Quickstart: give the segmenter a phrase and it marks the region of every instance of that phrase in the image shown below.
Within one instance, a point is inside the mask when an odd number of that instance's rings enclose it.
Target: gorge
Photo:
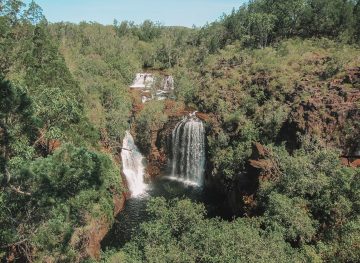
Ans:
[[[151,179],[145,184],[144,179],[146,169],[144,158],[139,151],[130,132],[127,131],[123,141],[122,156],[123,168],[123,172],[126,178],[130,194],[123,211],[118,215],[117,219],[109,233],[102,242],[103,249],[116,248],[120,248],[128,242],[139,229],[140,224],[149,220],[149,217],[146,208],[150,199],[156,197],[163,197],[167,200],[171,200],[175,198],[188,198],[193,201],[204,203],[209,217],[231,218],[232,212],[225,206],[217,194],[204,187],[205,159],[205,134],[204,123],[193,112],[185,115],[176,125],[168,138],[171,142],[171,150],[172,156],[169,156],[168,166],[163,169],[160,176]]]

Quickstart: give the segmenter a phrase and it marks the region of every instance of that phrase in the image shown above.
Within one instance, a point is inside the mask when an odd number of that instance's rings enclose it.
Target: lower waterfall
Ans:
[[[171,176],[179,180],[199,185],[200,187],[203,183],[203,179],[205,160],[205,137],[204,126],[202,121],[196,117],[195,112],[187,116],[181,121],[176,126],[172,133],[172,172]]]
[[[144,174],[145,170],[144,161],[144,157],[142,156],[134,142],[132,135],[127,131],[125,136],[123,140],[122,150],[121,152],[123,171],[125,175],[127,181],[128,187],[131,193],[131,196],[136,196],[140,195],[144,192],[146,188],[146,184],[144,182]]]

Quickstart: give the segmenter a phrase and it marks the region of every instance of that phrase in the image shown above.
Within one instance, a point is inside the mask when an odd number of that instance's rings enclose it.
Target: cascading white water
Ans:
[[[144,192],[146,188],[146,184],[144,182],[144,173],[145,169],[144,162],[144,157],[142,156],[134,142],[132,135],[127,131],[125,136],[123,140],[123,144],[121,153],[122,161],[123,171],[126,177],[128,186],[132,196],[136,196],[140,195]]]
[[[129,87],[133,88],[146,89],[150,88],[153,84],[154,82],[154,78],[152,74],[148,73],[137,73],[132,85]]]
[[[164,82],[163,89],[165,91],[169,91],[174,90],[174,80],[172,76],[167,76],[164,78]]]
[[[202,121],[196,117],[195,113],[192,113],[177,124],[172,133],[172,177],[176,178],[183,181],[199,185],[201,186],[203,182],[203,178],[205,161],[205,147],[204,126]]]

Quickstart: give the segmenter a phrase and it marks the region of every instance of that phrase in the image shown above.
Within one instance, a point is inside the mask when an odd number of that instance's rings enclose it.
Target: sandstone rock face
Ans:
[[[347,158],[343,157],[342,159],[341,157],[341,162],[343,165],[351,167],[356,168],[360,167],[360,159],[351,158]]]
[[[159,176],[168,164],[168,160],[172,158],[171,143],[172,132],[175,127],[177,122],[182,118],[178,116],[169,116],[169,120],[167,122],[162,128],[163,129],[158,130],[153,138],[152,145],[154,145],[151,152],[148,158],[148,162],[149,161],[147,170],[150,177],[154,177]]]
[[[274,179],[279,173],[279,165],[275,159],[271,154],[268,149],[259,143],[254,143],[253,148],[253,152],[250,160],[249,161],[250,166],[256,169],[252,169],[252,176],[257,177],[261,180],[263,180]]]
[[[152,145],[152,150],[150,155],[148,159],[149,161],[148,172],[152,177],[160,175],[161,170],[165,168],[169,161],[172,157],[172,144],[171,146],[172,138],[172,133],[177,123],[184,117],[195,111],[192,109],[186,109],[184,108],[176,112],[167,111],[168,116],[168,120],[166,124],[161,128],[163,129],[158,130],[153,133],[151,145]],[[205,122],[208,122],[211,118],[208,114],[197,112],[195,112],[196,117]]]
[[[76,248],[79,252],[77,256],[77,262],[81,262],[85,259],[89,258],[99,260],[101,251],[101,242],[108,232],[109,231],[110,223],[107,218],[92,218],[88,217],[87,220],[89,223],[84,227],[79,228],[75,230],[73,234],[70,242],[72,247]],[[114,195],[113,199],[114,203],[114,218],[124,209],[125,206],[126,196],[124,192],[122,195]]]
[[[360,167],[360,159],[357,159],[353,161],[350,163],[350,166],[356,168]]]
[[[151,139],[150,143],[151,147],[150,153],[146,157],[148,162],[146,171],[149,178],[153,178],[161,175],[161,173],[167,167],[169,159],[173,158],[172,157],[172,151],[171,146],[172,132],[179,121],[181,121],[184,116],[186,116],[195,111],[194,109],[188,108],[181,104],[180,105],[176,102],[172,100],[165,100],[165,105],[164,112],[167,116],[168,120],[163,126],[158,128],[151,131]],[[204,113],[196,112],[196,116],[200,119],[205,122],[209,121],[210,119],[209,115]],[[141,110],[138,109],[134,112],[135,116]]]

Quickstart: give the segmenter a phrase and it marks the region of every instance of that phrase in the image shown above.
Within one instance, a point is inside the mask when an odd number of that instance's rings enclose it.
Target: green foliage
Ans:
[[[36,181],[36,187],[47,188],[52,192],[54,196],[67,199],[76,195],[81,191],[90,188],[96,189],[101,183],[102,167],[98,165],[102,163],[101,162],[96,154],[88,152],[84,149],[75,149],[69,145],[57,152],[52,156],[34,163],[32,168],[31,166],[29,170],[25,172],[24,177],[34,178]],[[33,191],[37,189],[29,189]]]
[[[284,148],[273,148],[281,173],[273,180],[260,182],[258,206],[264,210],[264,224],[267,228],[274,229],[283,233],[284,239],[300,247],[314,243],[319,245],[323,260],[327,261],[342,262],[351,261],[357,254],[356,246],[350,245],[345,249],[343,236],[344,230],[354,243],[358,235],[357,222],[359,215],[357,191],[359,191],[358,182],[359,171],[355,169],[342,167],[338,160],[338,153],[325,149],[314,142],[306,141],[303,149],[296,151],[293,155],[289,155]],[[344,248],[346,252],[342,253]]]
[[[29,4],[28,7],[28,8],[24,13],[23,15],[25,19],[33,24],[38,24],[46,19],[42,12],[43,12],[42,8],[32,0]]]
[[[249,262],[350,262],[356,260],[359,255],[357,247],[359,240],[359,170],[341,167],[336,157],[337,153],[327,150],[313,142],[307,141],[304,148],[291,155],[282,147],[272,147],[272,154],[279,166],[279,171],[272,179],[260,181],[257,205],[260,213],[258,217],[240,218],[227,221],[206,218],[204,206],[195,204],[188,200],[173,200],[167,201],[163,198],[152,198],[147,206],[151,219],[141,225],[141,231],[119,252],[108,252],[114,258],[120,258],[128,262],[238,262],[239,260]]]
[[[213,138],[209,138],[209,144],[211,157],[211,161],[214,166],[213,171],[214,175],[220,173],[224,175],[226,179],[235,179],[237,174],[244,170],[246,163],[252,152],[252,143],[258,140],[258,132],[253,123],[244,119],[235,113],[235,115],[229,117],[229,120],[224,124],[227,126],[229,125],[239,127],[235,136],[234,134],[229,138],[221,138],[227,133],[223,132]]]
[[[290,248],[275,232],[271,233],[266,233],[260,229],[256,222],[252,222],[246,219],[239,219],[232,222],[228,222],[217,219],[205,219],[204,206],[192,203],[188,200],[172,200],[167,202],[162,198],[158,198],[150,201],[148,209],[152,216],[152,220],[141,225],[141,231],[134,240],[126,245],[122,252],[125,256],[126,262],[236,262],[240,261],[253,262],[296,262],[297,253]]]
[[[284,239],[290,242],[309,242],[313,238],[316,233],[316,227],[315,223],[304,208],[307,204],[305,200],[299,199],[291,199],[284,195],[276,193],[271,193],[268,197],[266,211],[264,215],[267,227],[271,229],[275,229],[280,232],[283,233]]]
[[[105,110],[105,114],[106,126],[108,133],[109,137],[113,147],[120,147],[121,138],[123,138],[125,132],[128,128],[128,120],[129,118],[131,105],[129,96],[124,89],[121,89],[113,85],[110,87],[107,86],[103,87],[102,92],[101,103]]]
[[[108,250],[102,253],[100,262],[105,263],[112,263],[125,262],[125,256],[123,252],[119,251],[112,250]],[[93,261],[89,261],[89,263],[97,262],[95,260]]]
[[[64,55],[72,73],[79,84],[82,91],[84,91],[84,107],[88,118],[95,127],[101,131],[102,140],[107,142],[114,152],[118,152],[121,144],[121,139],[128,128],[128,121],[130,114],[131,104],[129,95],[127,89],[133,79],[135,72],[140,70],[140,60],[135,48],[134,39],[126,37],[114,37],[115,33],[114,28],[110,26],[104,26],[94,23],[82,23],[78,25],[66,23],[58,23],[50,26],[51,33],[58,39],[61,44],[61,50]]]
[[[155,23],[149,20],[145,20],[142,24],[138,25],[135,25],[134,22],[128,21],[122,21],[119,25],[119,23],[115,18],[114,23],[114,27],[118,36],[123,37],[123,36],[132,35],[136,36],[139,40],[147,42],[149,42],[160,36],[162,27],[163,26],[159,23]]]
[[[359,43],[360,39],[360,2],[358,1],[354,9],[354,18],[355,34],[354,32],[355,36],[355,38]]]
[[[29,261],[54,260],[61,262],[79,262],[84,256],[81,251],[83,247],[77,245],[75,241],[82,242],[84,237],[79,234],[87,231],[96,220],[104,220],[110,224],[113,222],[113,195],[121,195],[122,185],[119,170],[112,157],[96,151],[99,133],[89,121],[86,110],[87,99],[84,87],[74,78],[54,36],[50,34],[51,28],[47,23],[39,6],[32,1],[27,7],[20,1],[0,1],[0,8],[0,150],[0,173],[1,183],[0,206],[0,252],[1,258],[14,245],[18,256]],[[98,89],[103,98],[106,109],[106,118],[113,114],[114,119],[109,120],[106,127],[113,141],[119,140],[127,121],[129,102],[123,91],[105,85],[104,89]],[[132,79],[132,71],[123,60],[119,62],[113,59],[114,54],[108,54],[108,62],[114,73],[123,83]],[[84,147],[92,147],[91,151]],[[54,152],[62,144],[61,148]]]
[[[208,137],[208,146],[209,160],[212,166],[212,174],[226,181],[236,179],[245,172],[248,159],[251,153],[252,142],[257,141],[263,144],[276,143],[285,139],[281,130],[294,106],[313,95],[308,91],[299,91],[299,83],[311,87],[342,77],[346,74],[347,67],[353,67],[358,61],[359,53],[356,47],[340,44],[327,39],[316,39],[310,40],[293,39],[281,42],[276,46],[263,49],[243,49],[240,43],[229,45],[217,54],[209,55],[204,62],[204,66],[196,73],[183,70],[181,78],[185,79],[185,76],[198,84],[188,91],[191,95],[189,105],[195,104],[200,111],[215,114],[216,119],[209,124],[210,130]],[[356,125],[350,120],[349,128],[343,136],[347,136],[349,141],[356,142]],[[324,98],[329,91],[324,86],[320,91]],[[321,61],[323,57],[327,57],[326,61]]]
[[[237,10],[233,10],[231,14],[223,16],[219,21],[206,26],[201,31],[198,42],[205,44],[212,54],[219,49],[224,48],[229,42],[240,41],[244,46],[259,47],[266,47],[269,43],[274,42],[280,39],[298,36],[310,38],[311,37],[326,37],[337,38],[342,41],[347,42],[354,42],[358,37],[357,27],[359,3],[357,1],[327,0],[282,0],[278,1],[270,0],[255,0],[243,5]]]
[[[93,219],[102,218],[112,222],[114,206],[113,199],[114,194],[120,195],[122,190],[118,169],[107,155],[89,151],[84,148],[76,148],[70,144],[64,146],[49,157],[37,159],[23,166],[22,172],[11,180],[16,185],[21,185],[23,191],[30,193],[30,195],[22,195],[8,190],[1,194],[0,205],[5,209],[0,220],[1,224],[2,244],[15,243],[25,238],[27,245],[37,249],[36,257],[54,257],[59,256],[70,261],[77,248],[70,243],[70,238],[77,238],[76,229],[84,227],[92,223]]]
[[[194,99],[198,92],[199,87],[197,86],[198,84],[194,81],[195,80],[188,75],[191,75],[182,68],[176,68],[175,67],[173,76],[175,81],[174,86],[176,87],[175,94],[176,98],[180,101],[184,101],[187,104],[192,103]]]
[[[34,117],[34,111],[32,102],[27,93],[23,90],[14,86],[8,81],[1,78],[0,81],[0,145],[1,149],[0,164],[0,178],[3,184],[10,183],[12,171],[11,170],[17,166],[16,164],[24,160],[32,159],[35,150],[29,146],[33,143],[37,134],[37,125],[36,120]]]
[[[265,47],[268,45],[270,33],[271,33],[275,26],[275,21],[276,17],[275,16],[271,14],[261,13],[251,13],[249,16],[249,20],[250,38],[252,38],[251,42],[257,43],[261,47]]]
[[[37,141],[37,145],[41,143],[45,154],[49,153],[48,145],[51,140],[71,141],[79,145],[82,140],[82,144],[93,145],[97,139],[85,116],[83,103],[84,95],[68,69],[64,59],[60,53],[56,42],[49,33],[48,25],[41,12],[41,8],[32,1],[26,10],[20,1],[8,1],[5,5],[7,11],[2,14],[1,18],[5,20],[14,18],[9,18],[10,15],[18,18],[16,24],[10,23],[4,28],[4,33],[1,37],[1,48],[4,48],[4,53],[1,53],[0,60],[4,62],[1,69],[6,78],[16,85],[26,88],[28,94],[32,99],[33,103],[34,115],[38,121],[38,127],[41,131],[42,138]]]

